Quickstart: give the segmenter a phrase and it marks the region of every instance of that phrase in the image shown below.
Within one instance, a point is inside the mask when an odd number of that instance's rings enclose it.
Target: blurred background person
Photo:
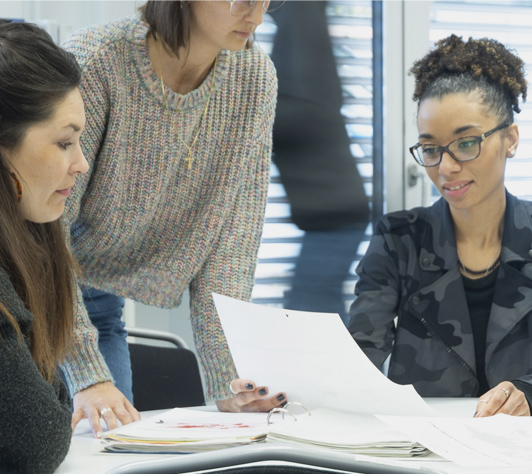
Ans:
[[[273,157],[290,204],[292,221],[305,232],[300,253],[297,259],[291,289],[285,293],[285,307],[291,309],[339,313],[347,323],[347,316],[342,289],[369,221],[369,207],[363,184],[352,155],[343,117],[340,112],[342,104],[342,92],[326,18],[326,1],[290,1],[271,14],[277,25],[271,57],[277,70],[279,90],[273,137]]]

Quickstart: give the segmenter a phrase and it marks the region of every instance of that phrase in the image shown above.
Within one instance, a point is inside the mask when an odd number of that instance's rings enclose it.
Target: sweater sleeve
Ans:
[[[207,399],[219,399],[231,397],[229,390],[229,384],[237,375],[223,331],[213,302],[212,291],[249,302],[253,285],[258,251],[262,232],[269,178],[272,142],[272,132],[277,94],[277,80],[275,70],[271,64],[266,80],[265,101],[259,115],[262,119],[254,137],[250,138],[251,149],[249,163],[243,176],[234,202],[210,256],[200,271],[192,281],[190,287],[191,320],[196,347],[205,372]],[[235,149],[234,156],[240,156],[244,151]]]
[[[68,396],[64,384],[57,379],[53,386],[45,381],[38,370],[24,341],[18,339],[13,327],[0,314],[0,472],[19,473],[53,473],[66,456],[69,448],[71,436],[71,415]]]
[[[89,171],[78,178],[72,193],[67,202],[63,219],[67,240],[70,245],[71,232],[75,232],[75,224],[79,216],[82,199],[96,165],[98,155],[106,130],[109,112],[109,98],[108,98],[105,62],[105,55],[98,49],[94,50],[94,45],[88,41],[83,33],[79,33],[71,38],[63,47],[73,53],[78,61],[82,70],[82,77],[80,89],[84,102],[86,114],[86,124],[81,139],[82,148],[89,165]],[[71,355],[62,366],[63,372],[71,395],[99,382],[112,381],[112,376],[98,348],[98,333],[90,321],[82,299],[81,291],[77,288],[77,298],[74,343],[74,350]]]

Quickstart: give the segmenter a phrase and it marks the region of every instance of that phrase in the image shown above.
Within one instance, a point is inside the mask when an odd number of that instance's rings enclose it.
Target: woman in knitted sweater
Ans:
[[[75,54],[83,72],[81,88],[87,111],[87,126],[81,142],[91,169],[69,199],[66,214],[73,251],[83,270],[82,282],[86,308],[80,303],[77,313],[76,354],[63,369],[74,399],[74,422],[87,415],[96,434],[100,431],[101,412],[108,426],[115,426],[117,418],[124,423],[139,416],[126,399],[132,399],[129,357],[121,315],[125,297],[158,307],[171,308],[179,305],[184,291],[189,288],[191,317],[196,347],[205,372],[208,399],[233,399],[228,384],[237,376],[212,300],[212,291],[249,301],[253,284],[257,254],[262,228],[269,174],[272,126],[276,101],[277,79],[271,60],[261,50],[247,47],[271,2],[149,1],[141,10],[141,18],[127,18],[84,30],[73,35],[64,47]],[[282,393],[270,398],[263,387],[252,387],[240,404],[261,402],[262,410],[282,403]],[[88,322],[87,312],[97,331]]]
[[[71,348],[73,323],[74,278],[71,258],[59,219],[64,210],[66,200],[79,174],[87,171],[88,166],[81,150],[79,140],[85,121],[83,102],[79,91],[80,71],[73,56],[55,45],[49,35],[36,26],[22,23],[0,24],[0,473],[53,473],[67,454],[71,436],[71,420],[70,399],[66,388],[57,375],[57,366]]]

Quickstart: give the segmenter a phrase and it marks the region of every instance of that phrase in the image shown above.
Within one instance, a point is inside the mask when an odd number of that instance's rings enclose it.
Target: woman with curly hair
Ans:
[[[380,368],[390,355],[388,375],[394,382],[413,385],[423,397],[479,397],[476,416],[487,416],[499,413],[529,416],[532,395],[532,202],[518,200],[505,189],[504,180],[506,160],[515,156],[519,139],[518,127],[513,121],[513,112],[519,112],[519,95],[525,101],[527,88],[522,60],[498,42],[490,39],[468,40],[453,35],[438,42],[435,49],[414,64],[411,71],[416,81],[414,100],[418,101],[417,123],[420,141],[409,149],[417,163],[423,167],[442,196],[433,206],[388,214],[377,225],[368,250],[357,271],[360,277],[356,287],[357,298],[351,308],[350,332],[373,363]]]

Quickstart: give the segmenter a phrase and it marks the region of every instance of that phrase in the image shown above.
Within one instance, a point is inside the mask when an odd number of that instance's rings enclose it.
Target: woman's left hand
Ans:
[[[233,394],[232,398],[221,400],[216,400],[217,409],[222,412],[267,412],[274,408],[284,406],[287,402],[285,393],[279,393],[274,396],[269,396],[269,392],[267,387],[261,386],[257,387],[255,383],[249,380],[235,379],[230,383],[230,389]]]
[[[517,389],[511,382],[505,381],[490,390],[480,397],[477,406],[475,417],[483,417],[490,416],[501,413],[516,416],[530,416],[530,410],[529,405],[523,392]]]
[[[103,431],[101,424],[101,419],[103,418],[109,430],[117,427],[119,420],[123,425],[140,420],[140,414],[120,391],[116,388],[112,382],[102,382],[89,387],[75,394],[73,400],[72,431],[82,418],[88,418],[89,423],[95,437],[101,438]]]

